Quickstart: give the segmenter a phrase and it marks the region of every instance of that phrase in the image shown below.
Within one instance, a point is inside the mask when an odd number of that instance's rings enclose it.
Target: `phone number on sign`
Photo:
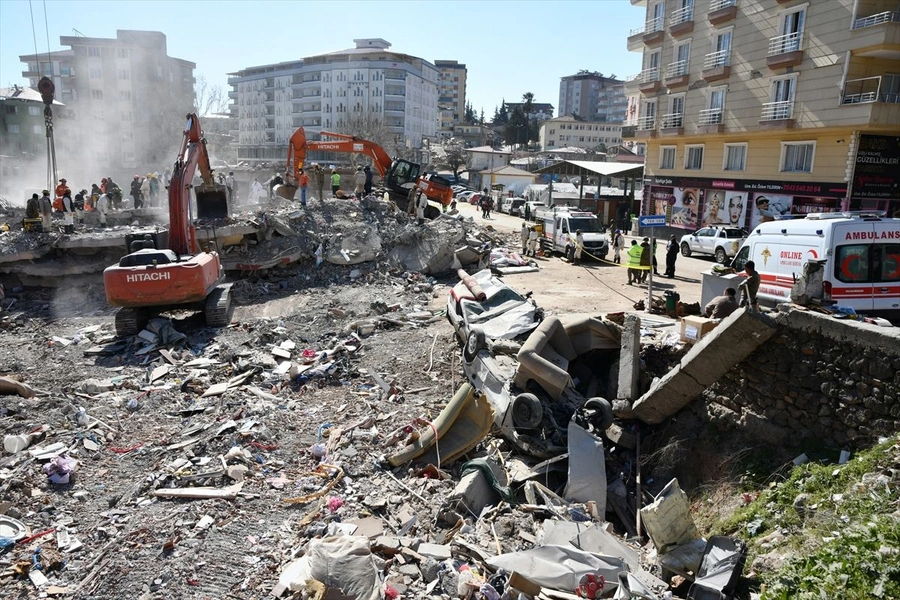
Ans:
[[[808,185],[807,186],[801,185],[783,184],[783,190],[788,192],[811,193],[821,193],[821,187]]]

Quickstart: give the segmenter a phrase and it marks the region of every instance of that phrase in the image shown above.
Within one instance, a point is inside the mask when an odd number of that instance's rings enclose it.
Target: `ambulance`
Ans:
[[[792,285],[802,274],[804,264],[810,260],[826,261],[823,288],[825,300],[834,300],[837,306],[853,308],[856,312],[900,318],[900,218],[886,218],[881,214],[869,212],[839,212],[835,213],[811,213],[802,218],[765,222],[756,227],[741,246],[732,264],[736,271],[742,271],[746,262],[752,259],[761,278],[758,299],[765,303],[790,302]]]

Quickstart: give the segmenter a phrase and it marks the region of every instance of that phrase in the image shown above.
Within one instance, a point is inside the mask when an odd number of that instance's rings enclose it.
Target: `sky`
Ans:
[[[0,86],[27,85],[18,56],[49,50],[61,50],[59,36],[116,37],[116,29],[160,30],[167,36],[168,56],[196,62],[195,74],[228,92],[227,73],[253,66],[288,61],[353,47],[356,38],[383,38],[392,44],[391,50],[429,60],[456,60],[467,65],[467,100],[489,120],[502,101],[521,102],[523,93],[534,93],[534,102],[558,104],[560,77],[585,69],[624,78],[640,71],[641,54],[626,51],[627,32],[642,25],[646,10],[625,0],[502,0],[314,1],[170,0],[140,1],[118,0],[0,0]]]

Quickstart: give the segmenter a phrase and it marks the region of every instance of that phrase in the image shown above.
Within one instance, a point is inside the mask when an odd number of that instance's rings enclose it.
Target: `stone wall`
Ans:
[[[852,447],[869,445],[881,436],[900,431],[900,328],[883,328],[862,323],[839,320],[817,314],[792,310],[775,317],[781,329],[751,355],[703,393],[711,419],[728,430],[738,426],[762,441],[779,444],[793,444],[810,435],[832,445]]]

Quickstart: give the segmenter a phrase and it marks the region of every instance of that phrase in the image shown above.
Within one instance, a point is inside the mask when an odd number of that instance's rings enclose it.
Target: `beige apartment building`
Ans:
[[[561,116],[543,122],[540,127],[540,146],[542,151],[546,151],[566,147],[576,147],[588,150],[606,151],[607,148],[620,145],[622,141],[622,123],[591,122],[569,116]]]
[[[454,60],[435,60],[434,65],[439,70],[438,87],[439,128],[451,136],[454,127],[463,123],[465,115],[467,71],[466,65]]]
[[[748,227],[778,215],[826,211],[875,209],[900,217],[900,0],[832,0],[813,2],[798,0],[630,0],[646,10],[645,26],[628,35],[628,49],[643,53],[643,70],[626,82],[626,93],[638,95],[637,123],[622,134],[647,144],[644,213],[668,215],[671,228],[692,229],[711,223],[728,223]]]

